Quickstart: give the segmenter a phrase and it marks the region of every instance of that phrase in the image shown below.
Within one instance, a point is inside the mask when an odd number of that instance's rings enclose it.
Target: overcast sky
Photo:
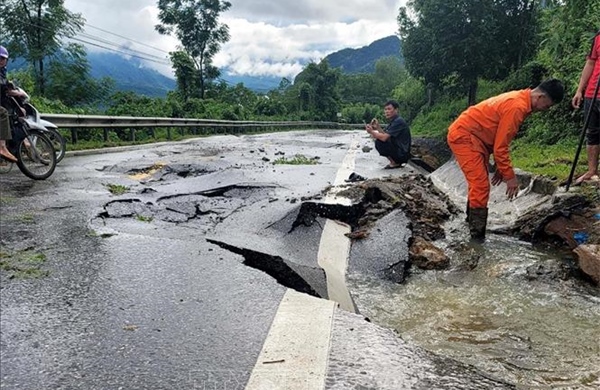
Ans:
[[[230,10],[223,14],[220,20],[229,26],[231,38],[221,49],[214,61],[215,66],[229,69],[234,74],[259,76],[263,75],[292,78],[301,71],[305,63],[311,60],[318,61],[328,54],[341,49],[362,47],[377,39],[396,34],[398,29],[396,20],[399,8],[406,0],[230,0],[232,4]],[[165,60],[169,57],[166,52],[175,50],[179,43],[173,38],[159,35],[153,28],[158,22],[157,0],[66,0],[65,5],[70,11],[82,14],[87,23],[85,34],[79,38],[103,46],[110,46],[105,42],[98,42],[98,38],[136,50],[147,56],[157,56]],[[108,30],[122,37],[107,34],[99,29]],[[161,71],[169,72],[169,67],[163,65]],[[161,68],[158,63],[149,63],[152,67]],[[90,50],[99,50],[89,45]]]

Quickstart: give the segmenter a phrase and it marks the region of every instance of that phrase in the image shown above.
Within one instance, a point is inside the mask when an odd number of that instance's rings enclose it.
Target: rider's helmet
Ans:
[[[7,50],[4,46],[0,46],[0,57],[8,59],[9,58],[9,54]]]

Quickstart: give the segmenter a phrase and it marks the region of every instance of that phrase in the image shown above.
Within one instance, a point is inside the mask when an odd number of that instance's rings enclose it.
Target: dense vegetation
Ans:
[[[470,104],[507,90],[532,87],[548,76],[564,79],[568,93],[567,99],[549,112],[533,115],[526,121],[513,148],[515,165],[528,170],[564,177],[572,160],[582,123],[582,112],[573,113],[570,105],[592,38],[600,27],[600,0],[465,0],[461,1],[431,0],[411,0],[399,10],[398,22],[403,54],[379,59],[373,73],[346,73],[324,61],[308,64],[294,80],[282,79],[279,87],[264,94],[257,94],[241,84],[231,85],[218,81],[219,71],[210,63],[220,44],[229,39],[227,26],[218,22],[219,14],[231,5],[226,1],[192,0],[159,2],[161,24],[155,27],[162,33],[176,35],[182,42],[181,48],[170,54],[178,86],[164,98],[152,98],[128,92],[115,92],[113,79],[92,79],[85,51],[77,44],[61,45],[63,38],[72,36],[82,30],[83,16],[67,11],[62,0],[5,0],[0,7],[0,13],[11,17],[0,20],[0,38],[13,53],[27,59],[30,69],[9,73],[34,97],[33,102],[44,112],[208,118],[238,120],[318,120],[360,123],[381,115],[381,104],[391,97],[401,103],[401,114],[408,120],[415,135],[443,138],[450,122]],[[208,10],[190,18],[186,7]]]

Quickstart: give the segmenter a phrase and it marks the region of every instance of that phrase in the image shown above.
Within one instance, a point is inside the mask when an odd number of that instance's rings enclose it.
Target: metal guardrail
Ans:
[[[135,142],[135,131],[141,129],[148,129],[153,137],[155,137],[154,129],[164,127],[167,131],[167,140],[172,138],[171,129],[176,128],[189,128],[194,135],[203,135],[225,133],[230,133],[234,134],[243,133],[249,130],[258,131],[265,131],[281,129],[342,129],[361,128],[365,125],[337,123],[337,122],[301,121],[238,121],[207,119],[147,117],[112,116],[57,114],[40,114],[42,118],[51,122],[61,129],[71,129],[71,142],[76,143],[78,139],[78,132],[82,130],[91,130],[95,129],[102,130],[104,141],[108,141],[110,131],[116,129],[130,129],[130,141]]]

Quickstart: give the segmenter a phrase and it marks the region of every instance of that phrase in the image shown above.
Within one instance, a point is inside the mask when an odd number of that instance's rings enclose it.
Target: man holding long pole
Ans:
[[[584,103],[584,115],[586,118],[588,170],[584,174],[577,178],[574,184],[577,185],[587,181],[594,181],[599,180],[598,175],[598,167],[600,148],[600,95],[596,86],[600,81],[600,32],[598,32],[594,38],[581,75],[578,88],[572,100],[572,106],[577,109]]]

